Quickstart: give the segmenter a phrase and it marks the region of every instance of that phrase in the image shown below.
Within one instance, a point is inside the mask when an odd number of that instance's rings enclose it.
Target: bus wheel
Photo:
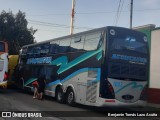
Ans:
[[[66,99],[67,104],[71,106],[74,106],[75,105],[74,96],[74,91],[72,89],[68,89]]]
[[[60,88],[58,88],[56,92],[56,96],[54,97],[56,97],[56,101],[60,103],[64,103],[64,94],[62,89]]]

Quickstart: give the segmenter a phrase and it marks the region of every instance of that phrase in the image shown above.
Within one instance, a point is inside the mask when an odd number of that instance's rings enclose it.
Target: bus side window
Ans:
[[[46,79],[46,83],[49,83],[55,80],[57,80],[52,77],[53,75],[53,67],[47,66],[41,66],[39,69],[38,73],[39,77],[41,75],[45,75]]]
[[[50,43],[50,54],[54,54],[58,53],[59,45],[59,41],[54,41]]]
[[[82,37],[76,37],[72,38],[71,43],[70,51],[73,52],[78,51],[82,51],[83,50],[84,42],[84,36]]]
[[[39,46],[35,46],[34,53],[34,54],[39,55],[40,53],[41,47]]]
[[[23,48],[22,50],[22,54],[20,55],[26,55],[27,51],[27,48]]]
[[[37,65],[33,66],[35,65],[31,66],[31,73],[33,78],[38,78],[40,70],[40,66],[35,66]]]
[[[58,49],[59,53],[64,53],[69,52],[70,44],[70,40],[72,39],[65,39],[60,41],[59,50]]]
[[[48,44],[43,44],[41,45],[40,54],[43,54],[44,55],[49,53],[49,49],[50,45]]]
[[[94,33],[91,34],[87,34],[85,39],[84,50],[88,50],[86,51],[92,50],[96,50],[98,46],[99,42],[101,39],[101,33],[99,32],[97,33],[92,34]]]
[[[34,53],[34,47],[32,46],[30,47],[28,47],[27,51],[27,55],[33,55]]]
[[[100,36],[100,39],[98,43],[97,48],[98,50],[101,46],[102,48],[104,37],[103,31]]]

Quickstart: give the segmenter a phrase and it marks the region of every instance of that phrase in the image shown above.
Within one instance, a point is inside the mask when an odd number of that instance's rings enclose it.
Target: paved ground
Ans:
[[[77,107],[72,107],[65,104],[61,104],[56,102],[54,98],[48,97],[45,96],[45,100],[41,101],[42,100],[33,99],[32,97],[32,93],[28,93],[20,92],[19,90],[9,89],[5,89],[7,90],[2,89],[1,91],[0,89],[0,111],[11,111],[22,112],[33,111],[43,113],[41,114],[46,115],[49,117],[41,118],[0,118],[0,120],[18,120],[22,119],[27,120],[41,120],[45,119],[50,120],[52,119],[57,120],[89,120],[107,120],[105,119],[114,120],[139,120],[143,119],[146,120],[160,120],[158,117],[105,117],[108,115],[107,111],[117,111],[117,110],[123,113],[125,113],[123,111],[129,112],[136,111],[159,111],[160,113],[160,109],[150,108],[152,107],[138,108],[110,108],[112,107],[103,108],[91,107],[80,105],[75,106]],[[70,117],[64,117],[64,115],[67,116],[67,115]],[[76,115],[77,117],[72,117]],[[89,117],[84,117],[87,116]]]

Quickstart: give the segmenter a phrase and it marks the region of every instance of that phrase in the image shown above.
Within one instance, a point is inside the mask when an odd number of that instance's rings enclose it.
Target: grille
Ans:
[[[110,66],[110,71],[109,69],[110,73],[110,74],[115,75],[122,75],[127,76],[125,75],[130,76],[145,77],[146,75],[146,68],[142,66],[135,65],[134,67],[134,65],[126,64],[119,64],[115,63],[114,65],[113,62]]]
[[[96,101],[96,95],[97,87],[97,83],[95,82],[93,82],[89,84],[88,83],[87,88],[86,101],[93,103],[97,102]],[[86,81],[89,82],[90,82],[90,80]]]

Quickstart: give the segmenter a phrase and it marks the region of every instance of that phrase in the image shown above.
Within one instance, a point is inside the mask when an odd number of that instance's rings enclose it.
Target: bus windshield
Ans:
[[[114,38],[111,46],[111,50],[114,51],[116,50],[121,51],[125,51],[123,50],[128,51],[138,52],[140,53],[147,54],[147,46],[146,42],[141,42],[139,38],[137,40],[135,37],[131,36],[123,36],[120,38]],[[144,39],[146,39],[145,36]]]
[[[107,54],[108,60],[108,72],[109,70],[108,76],[114,78],[119,78],[123,79],[130,78],[134,80],[147,80],[147,73],[149,61],[148,43],[147,38],[145,35],[145,34],[132,30],[126,29],[120,28],[122,29],[114,28],[115,29],[111,28],[108,31],[108,56]]]
[[[109,30],[113,32],[110,32],[109,40],[110,46],[110,51],[121,51],[138,53],[147,54],[148,52],[148,46],[147,37],[143,34],[138,32],[130,31],[123,30],[116,32],[116,30]]]

